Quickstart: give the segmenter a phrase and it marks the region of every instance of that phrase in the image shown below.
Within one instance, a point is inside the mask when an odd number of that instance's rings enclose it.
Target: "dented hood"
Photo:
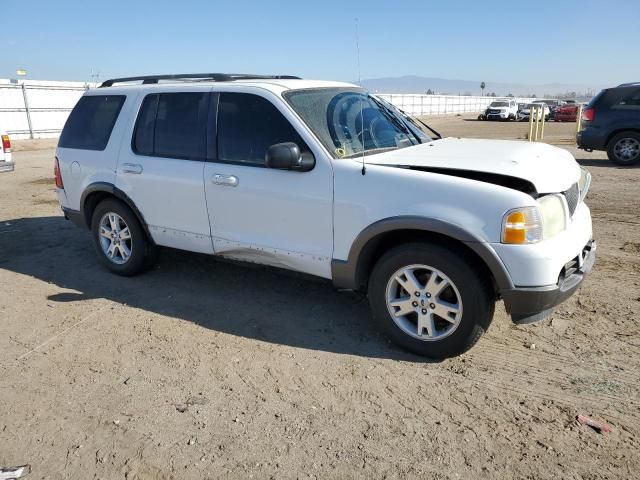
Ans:
[[[445,169],[480,172],[502,175],[523,179],[533,184],[539,194],[562,192],[567,190],[580,179],[580,167],[571,154],[567,151],[547,144],[522,141],[467,139],[449,137],[429,143],[368,156],[365,161],[369,164],[434,169]]]

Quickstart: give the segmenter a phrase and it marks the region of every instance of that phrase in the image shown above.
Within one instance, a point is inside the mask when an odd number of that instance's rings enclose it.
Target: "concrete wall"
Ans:
[[[504,100],[507,98],[479,96],[464,96],[430,95],[394,94],[376,94],[399,108],[412,115],[434,116],[467,113],[479,113],[485,110],[491,102],[498,100]],[[519,103],[530,103],[536,99],[531,98],[514,98]]]
[[[71,110],[87,88],[96,86],[81,82],[65,82],[26,80],[15,83],[7,79],[0,79],[0,130],[6,130],[13,139],[34,138],[55,138],[59,135]],[[422,95],[401,94],[377,94],[410,114],[429,116],[468,113],[480,113],[493,101],[500,98],[471,96]],[[517,98],[518,103],[528,103],[535,99],[527,98]],[[28,107],[28,116],[25,102],[25,96]]]
[[[14,83],[7,79],[0,79],[0,130],[6,130],[13,139],[36,138],[55,138],[59,135],[71,110],[89,85],[82,82],[62,82],[27,80]],[[28,117],[26,105],[28,106]],[[31,129],[29,123],[30,116]]]

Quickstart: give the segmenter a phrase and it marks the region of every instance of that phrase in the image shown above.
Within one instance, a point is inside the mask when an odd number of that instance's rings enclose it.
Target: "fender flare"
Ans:
[[[490,244],[461,227],[443,220],[416,216],[400,216],[380,220],[370,225],[360,232],[351,246],[347,260],[333,259],[331,267],[333,283],[336,288],[356,290],[360,289],[359,272],[361,255],[367,244],[380,235],[397,230],[412,230],[438,234],[449,237],[462,243],[475,253],[484,263],[493,276],[499,291],[509,290],[514,288],[511,278],[504,264]]]
[[[105,182],[94,182],[86,187],[82,194],[80,202],[80,212],[86,227],[91,229],[91,219],[89,213],[87,210],[87,200],[93,193],[101,192],[109,194],[126,204],[133,212],[136,216],[149,240],[154,243],[153,239],[148,229],[148,227],[144,217],[131,198],[124,192],[111,183]]]

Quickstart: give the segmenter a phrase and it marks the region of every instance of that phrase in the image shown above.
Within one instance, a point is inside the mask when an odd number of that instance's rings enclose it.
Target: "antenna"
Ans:
[[[361,110],[360,112],[362,136],[362,168],[361,172],[363,176],[366,174],[365,158],[364,131],[364,118],[363,113],[364,107],[362,97],[360,101]],[[356,43],[357,57],[358,79],[358,83],[362,88],[361,77],[360,59],[359,36],[359,20],[356,16],[355,20],[356,32]]]

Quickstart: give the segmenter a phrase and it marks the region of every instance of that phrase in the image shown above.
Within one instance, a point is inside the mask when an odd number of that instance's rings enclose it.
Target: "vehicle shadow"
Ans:
[[[590,167],[595,167],[616,169],[620,169],[627,170],[636,168],[640,168],[640,163],[635,165],[629,166],[621,166],[617,165],[612,162],[606,157],[596,159],[592,158],[588,159],[575,159],[581,166]]]
[[[18,219],[0,222],[0,268],[49,282],[70,291],[51,295],[47,299],[54,302],[80,302],[87,299],[102,298],[147,311],[194,323],[209,329],[267,342],[343,354],[421,362],[428,361],[399,349],[377,332],[372,323],[366,298],[360,294],[336,292],[329,281],[272,268],[219,261],[215,257],[163,248],[158,264],[152,271],[130,278],[116,276],[100,266],[95,256],[89,232],[81,230],[60,216]]]

